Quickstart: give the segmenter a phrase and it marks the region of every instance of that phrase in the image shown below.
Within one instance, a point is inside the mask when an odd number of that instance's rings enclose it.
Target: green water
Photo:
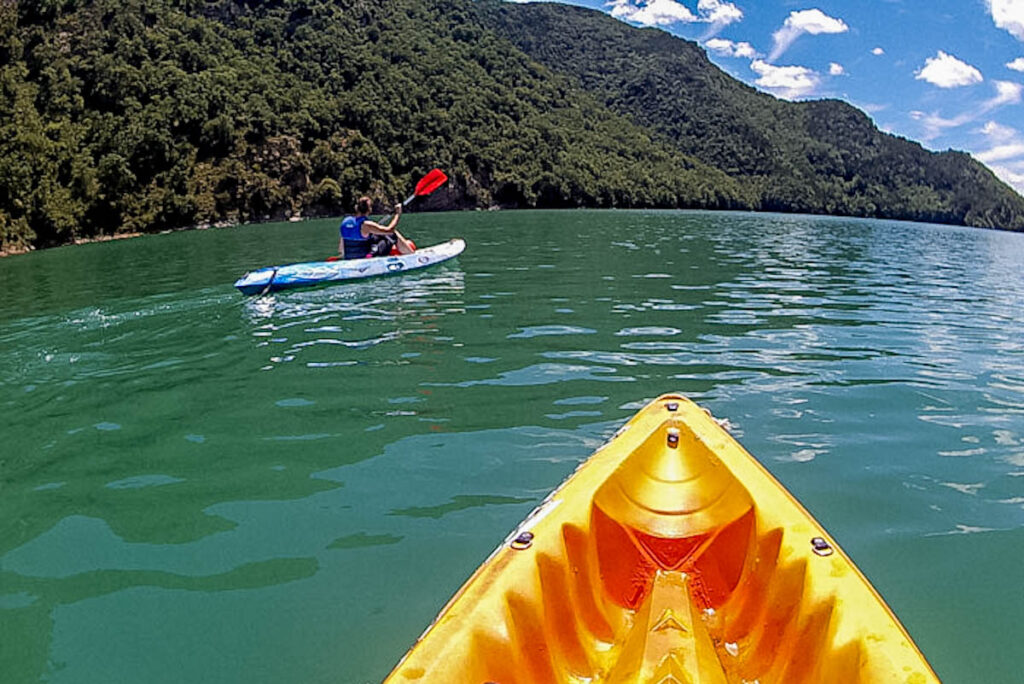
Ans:
[[[788,216],[669,212],[499,212],[406,216],[402,225],[421,246],[463,235],[469,247],[459,260],[415,275],[245,299],[230,284],[248,268],[326,256],[337,245],[334,220],[191,232],[67,248],[0,260],[0,681],[10,684],[373,682],[381,680],[460,584],[519,520],[648,399],[681,390],[731,423],[734,433],[828,528],[890,603],[945,682],[1018,682],[1024,592],[1024,235],[902,223]]]

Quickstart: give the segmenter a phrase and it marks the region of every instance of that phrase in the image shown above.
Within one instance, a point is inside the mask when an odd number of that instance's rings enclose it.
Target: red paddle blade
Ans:
[[[414,193],[415,196],[423,196],[431,193],[446,182],[448,178],[444,172],[439,169],[433,169],[422,178],[416,186]]]

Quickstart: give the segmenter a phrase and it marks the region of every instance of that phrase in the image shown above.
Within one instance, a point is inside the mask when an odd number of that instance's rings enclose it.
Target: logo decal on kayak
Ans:
[[[404,268],[404,264],[401,262],[388,263],[387,267],[389,271],[396,271],[400,270]]]
[[[429,258],[425,256],[421,256],[417,259],[420,264],[424,264],[428,263],[429,259]]]
[[[360,273],[363,273],[367,271],[369,268],[369,264],[358,269],[356,270]]]

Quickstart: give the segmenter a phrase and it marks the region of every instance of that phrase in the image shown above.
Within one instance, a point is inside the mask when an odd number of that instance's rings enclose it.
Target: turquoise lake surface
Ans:
[[[401,277],[244,298],[231,285],[245,270],[325,257],[337,247],[337,219],[186,232],[49,250],[0,260],[0,679],[7,684],[380,682],[462,582],[520,520],[650,398],[678,390],[709,409],[828,529],[893,608],[944,682],[1020,682],[1024,567],[1024,234],[909,223],[766,214],[642,211],[525,211],[406,215],[400,225],[421,246],[463,236],[469,247],[455,262]]]

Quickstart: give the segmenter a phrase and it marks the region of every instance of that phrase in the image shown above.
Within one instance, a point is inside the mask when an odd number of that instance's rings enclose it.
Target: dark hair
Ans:
[[[359,198],[356,202],[355,207],[356,212],[362,214],[366,214],[370,213],[372,206],[372,199],[366,196],[364,196]]]

